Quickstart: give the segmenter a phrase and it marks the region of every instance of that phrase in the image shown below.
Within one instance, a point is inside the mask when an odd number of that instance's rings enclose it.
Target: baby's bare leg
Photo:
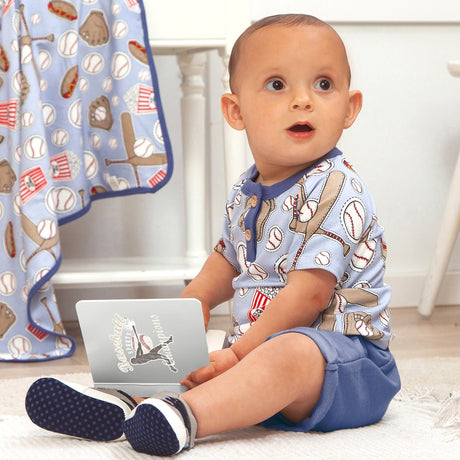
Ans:
[[[249,354],[235,366],[219,376],[188,391],[182,395],[191,408],[198,424],[197,437],[203,437],[229,430],[236,429],[257,424],[280,411],[292,422],[297,422],[307,417],[319,399],[324,379],[326,362],[315,342],[308,337],[299,333],[286,333],[265,342]]]

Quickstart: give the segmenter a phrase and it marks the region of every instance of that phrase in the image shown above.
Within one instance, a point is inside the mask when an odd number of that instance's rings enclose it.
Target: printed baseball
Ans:
[[[241,268],[243,269],[248,267],[247,260],[247,255],[246,257],[247,252],[246,247],[244,244],[240,243],[238,246],[237,251],[238,255],[237,257]]]
[[[139,341],[143,352],[145,353],[149,352],[152,348],[153,347],[153,343],[152,339],[148,336],[140,333],[139,337]],[[133,351],[136,352],[138,348],[139,344],[138,343],[135,336],[134,335],[131,339],[131,346]]]
[[[23,74],[24,75],[22,71],[18,71],[13,75],[12,82],[12,86],[14,90],[17,94],[21,94],[23,86],[24,78]]]
[[[64,146],[68,143],[69,139],[69,135],[65,129],[57,129],[52,132],[51,138],[51,142],[56,146],[60,147]]]
[[[242,194],[240,190],[235,196],[234,203],[237,207],[238,206],[241,204],[241,200]]]
[[[155,153],[155,147],[153,143],[150,139],[144,137],[140,137],[135,140],[133,148],[134,148],[134,154],[138,157],[143,158],[147,158],[151,156],[151,155]]]
[[[78,50],[78,44],[79,40],[77,31],[72,30],[68,30],[61,35],[58,40],[57,45],[58,52],[64,57],[72,57],[76,55]]]
[[[372,330],[368,328],[368,327],[364,321],[360,319],[361,320],[356,321],[355,325],[356,329],[359,333],[361,335],[365,337],[369,337],[373,335],[373,334]]]
[[[41,17],[39,13],[33,13],[31,16],[31,20],[32,24],[36,25],[40,23],[41,19]]]
[[[380,313],[378,318],[380,322],[384,327],[388,327],[390,324],[390,317],[389,310],[386,308]]]
[[[84,157],[85,169],[86,175],[88,179],[91,179],[95,177],[98,171],[98,163],[95,156],[92,152],[88,151],[84,151]]]
[[[106,119],[107,115],[107,109],[101,105],[94,110],[94,116],[97,121],[102,121]]]
[[[50,53],[46,50],[40,50],[38,53],[38,64],[41,71],[45,71],[49,69],[51,65],[52,59]]]
[[[44,268],[35,273],[34,278],[34,285],[38,284],[49,272],[49,268]],[[41,286],[40,291],[45,291],[49,286],[49,282],[47,281]]]
[[[315,263],[320,266],[327,266],[329,265],[331,261],[331,257],[328,251],[320,251],[315,257]]]
[[[363,204],[359,199],[353,198],[347,202],[342,212],[342,222],[347,234],[352,241],[358,242],[364,230],[365,221],[366,215],[365,209]]]
[[[347,303],[348,303],[346,299],[343,295],[339,294],[336,293],[334,297],[335,307],[335,313],[344,313]]]
[[[351,260],[351,267],[356,271],[360,272],[369,265],[372,261],[375,255],[375,251],[377,246],[377,241],[374,239],[365,241],[358,244],[354,253]]]
[[[151,76],[149,71],[145,69],[141,69],[138,73],[138,79],[141,81],[146,82],[150,80]]]
[[[31,46],[26,44],[22,46],[20,50],[21,54],[21,64],[26,65],[32,61],[33,57]]]
[[[37,231],[39,235],[39,236],[45,240],[55,237],[57,232],[57,228],[56,224],[53,220],[49,219],[42,219],[37,225]]]
[[[27,285],[22,288],[21,293],[21,297],[24,302],[27,302],[29,293],[30,291],[30,287],[28,282]]]
[[[72,343],[70,339],[66,337],[62,336],[60,336],[56,338],[56,347],[61,350],[70,350],[72,347]]]
[[[24,146],[24,153],[29,159],[36,160],[43,158],[47,153],[47,148],[45,140],[41,136],[35,135],[30,137],[25,141]]]
[[[113,150],[116,150],[118,146],[118,142],[117,138],[113,137],[111,137],[108,142],[109,147]]]
[[[241,287],[243,288],[239,288],[238,293],[239,297],[243,297],[249,292],[249,288],[245,287]]]
[[[351,179],[351,184],[355,191],[359,193],[362,193],[362,186],[360,182],[354,178]]]
[[[68,119],[71,124],[76,128],[80,128],[82,123],[82,118],[81,101],[82,100],[78,99],[77,100],[73,102],[70,106],[68,110]]]
[[[268,273],[259,265],[255,263],[251,263],[247,271],[248,271],[248,275],[255,281],[261,281],[267,278],[268,278]]]
[[[34,116],[32,112],[31,112],[25,111],[27,112],[23,112],[21,118],[22,127],[26,128],[31,126],[34,122]]]
[[[31,343],[29,339],[21,335],[15,335],[8,343],[8,350],[12,357],[12,358],[17,359],[26,354],[31,352],[32,348]]]
[[[64,213],[72,210],[75,206],[77,201],[76,196],[72,189],[65,187],[59,187],[61,188],[54,189],[54,193],[55,211],[59,213]]]
[[[277,226],[273,226],[269,231],[268,235],[268,239],[265,248],[268,251],[276,251],[280,246],[282,242],[283,237],[283,233],[281,229]]]
[[[371,288],[371,284],[367,281],[361,281],[357,283],[356,283],[351,287],[355,288],[366,289]]]
[[[16,163],[20,164],[21,160],[22,152],[21,145],[18,145],[13,151],[13,157]]]
[[[12,40],[10,46],[12,51],[15,53],[19,52],[19,41],[17,39],[13,39],[15,40]]]
[[[123,38],[127,35],[128,31],[128,27],[125,21],[121,20],[116,20],[113,25],[112,30],[112,31],[114,38],[119,39]]]
[[[294,196],[290,195],[284,200],[284,201],[282,205],[282,210],[286,212],[290,211],[294,206],[296,201],[296,199]]]
[[[43,104],[42,106],[42,110],[43,120],[45,124],[45,126],[49,126],[53,124],[55,121],[56,117],[56,113],[54,107],[50,104]]]
[[[48,87],[48,83],[47,80],[44,79],[40,79],[40,85],[39,83],[40,89],[40,90],[42,93],[46,91]]]
[[[53,214],[55,214],[56,210],[55,197],[55,188],[51,187],[47,192],[45,198],[45,205],[48,211],[52,213]]]
[[[109,93],[112,91],[113,87],[113,81],[111,77],[108,77],[104,78],[102,85],[103,90],[108,93]]]
[[[119,4],[114,2],[112,5],[111,10],[113,15],[115,16],[119,14],[121,10],[121,8]]]
[[[127,55],[121,52],[116,52],[112,58],[111,69],[112,74],[113,78],[117,79],[117,80],[125,78],[129,73],[131,69],[131,62]]]
[[[79,80],[79,88],[81,93],[82,93],[86,92],[89,88],[89,82],[87,78],[85,77],[80,77]]]
[[[309,176],[321,174],[327,171],[333,167],[333,163],[329,160],[324,160],[315,167],[314,166],[313,170],[308,173],[307,176]]]
[[[285,254],[279,258],[275,264],[275,271],[278,275],[281,282],[286,282],[287,272],[287,254]]]
[[[307,200],[300,210],[299,211],[299,221],[302,222],[306,222],[310,220],[315,214],[317,210],[318,206],[318,204],[316,200]]]
[[[100,135],[96,133],[92,133],[90,136],[90,145],[96,150],[100,150],[100,149],[102,145],[102,140]]]
[[[17,285],[16,277],[15,276],[12,272],[6,271],[7,272],[3,272],[0,276],[0,294],[7,296],[11,295],[16,291]]]
[[[154,129],[153,128],[154,138],[163,145],[164,141],[161,125],[160,121],[159,120],[155,122]]]
[[[16,215],[20,215],[21,213],[21,209],[23,204],[22,201],[20,194],[21,193],[19,193],[15,195],[13,201],[13,209]]]
[[[27,268],[27,264],[25,254],[25,252],[23,248],[20,252],[19,259],[20,266],[23,272],[25,273]]]
[[[91,75],[95,75],[99,73],[103,70],[104,66],[104,59],[102,55],[96,52],[93,52],[86,55],[83,59],[82,64],[83,70],[87,73]]]

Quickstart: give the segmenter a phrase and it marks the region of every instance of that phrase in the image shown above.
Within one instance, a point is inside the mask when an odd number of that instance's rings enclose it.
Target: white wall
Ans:
[[[334,25],[346,44],[352,67],[353,78],[352,86],[364,92],[364,107],[356,123],[342,138],[340,145],[374,194],[378,206],[380,221],[385,226],[389,252],[386,281],[393,285],[393,306],[417,305],[434,246],[445,196],[460,145],[460,80],[449,75],[445,67],[448,60],[460,60],[460,7],[457,0],[438,1],[435,6],[426,0],[413,0],[380,2],[359,0],[344,2],[340,0],[284,0],[282,7],[277,0],[251,0],[252,18],[257,19],[265,15],[282,12],[299,12],[312,13]],[[156,64],[165,114],[174,151],[175,163],[173,178],[167,186],[156,194],[103,200],[95,203],[89,214],[62,228],[63,253],[65,258],[86,257],[110,257],[152,255],[163,256],[181,256],[185,247],[180,118],[180,77],[174,57],[156,57]],[[209,133],[208,159],[215,178],[207,185],[210,191],[209,250],[219,234],[225,196],[225,192],[220,179],[223,175],[222,146],[222,123],[219,110],[221,88],[222,64],[216,52],[211,52],[206,76],[208,85]],[[460,303],[460,241],[456,242],[439,303]],[[73,308],[73,301],[83,296],[81,291],[58,290],[57,295],[65,319]],[[132,292],[110,291],[110,295],[168,295],[168,291],[156,287]],[[108,297],[109,293],[104,290],[84,295]],[[172,293],[180,292],[181,286],[174,286]]]
[[[341,35],[347,47],[352,67],[353,79],[352,86],[364,92],[364,107],[355,124],[342,138],[340,146],[347,154],[373,193],[378,206],[380,219],[385,227],[389,251],[386,281],[393,286],[393,306],[417,305],[434,248],[445,197],[460,146],[460,79],[450,76],[446,68],[447,60],[460,60],[460,5],[457,0],[440,0],[435,3],[427,0],[389,0],[382,2],[363,0],[342,1],[338,0],[287,0],[282,3],[272,0],[252,0],[252,16],[254,20],[269,14],[300,12],[316,15],[332,24]],[[458,238],[448,269],[448,274],[438,299],[439,303],[460,303],[460,238]]]

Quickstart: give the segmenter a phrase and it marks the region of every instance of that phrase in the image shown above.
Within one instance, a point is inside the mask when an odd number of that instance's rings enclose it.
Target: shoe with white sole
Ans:
[[[105,389],[95,389],[76,384],[64,382],[53,378],[41,378],[33,383],[29,389],[25,401],[27,413],[32,421],[40,427],[47,430],[79,438],[100,441],[112,441],[125,439],[123,432],[123,424],[137,404],[130,396],[117,390]]]
[[[126,438],[134,449],[139,452],[160,456],[168,456],[176,454],[182,450],[193,448],[197,427],[196,420],[190,408],[180,395],[175,393],[164,392],[142,401],[125,421],[124,430]]]

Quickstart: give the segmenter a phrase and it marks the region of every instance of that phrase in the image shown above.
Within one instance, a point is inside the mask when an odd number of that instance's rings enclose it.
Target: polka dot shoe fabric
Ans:
[[[142,402],[137,407],[126,420],[124,424],[125,437],[136,451],[159,456],[168,456],[176,454],[185,449],[189,449],[193,447],[196,434],[197,424],[192,412],[188,405],[179,394],[164,392]]]
[[[135,401],[124,393],[113,390],[92,389],[81,385],[66,383],[53,378],[42,378],[33,383],[27,392],[25,404],[27,412],[33,423],[46,430],[89,440],[104,441],[124,440],[123,423],[126,418],[136,406]]]

